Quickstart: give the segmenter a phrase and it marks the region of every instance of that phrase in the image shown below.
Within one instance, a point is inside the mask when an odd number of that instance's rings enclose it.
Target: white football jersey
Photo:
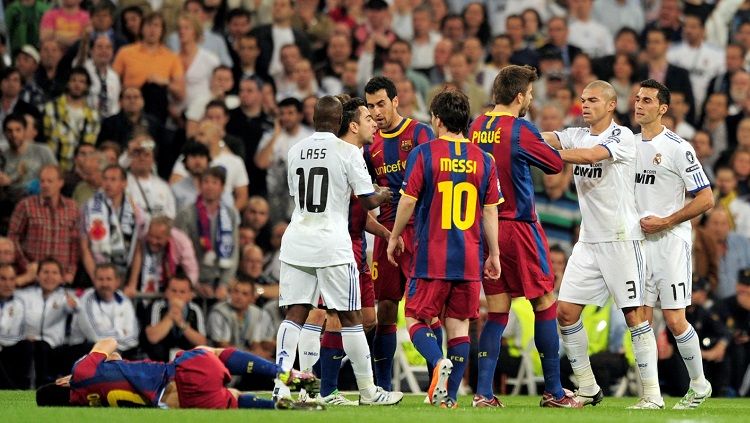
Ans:
[[[683,208],[685,203],[685,191],[696,192],[710,185],[709,181],[696,157],[693,147],[686,141],[668,129],[663,128],[662,132],[649,141],[642,140],[642,134],[635,135],[638,151],[638,159],[635,178],[636,201],[640,217],[652,215],[660,217],[666,217]],[[686,242],[691,243],[691,225],[688,220],[670,229],[672,233]]]
[[[362,154],[357,147],[341,140],[331,133],[323,132],[316,132],[290,148],[288,155],[288,182],[290,195],[294,197],[295,209],[292,215],[291,222],[282,239],[280,254],[280,260],[291,265],[311,267],[324,267],[349,263],[354,261],[348,228],[349,202],[352,191],[356,196],[365,196],[374,194],[373,185]]]
[[[591,135],[589,128],[571,128],[555,132],[561,142],[563,149],[588,148],[601,145],[609,150],[610,158],[591,165],[575,164],[574,175],[582,218],[579,241],[586,242],[607,242],[643,239],[636,207],[634,188],[634,180],[636,160],[635,139],[631,129],[613,123],[599,135]]]

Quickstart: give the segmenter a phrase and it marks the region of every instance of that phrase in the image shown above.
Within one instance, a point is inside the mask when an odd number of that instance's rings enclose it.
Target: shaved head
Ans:
[[[613,86],[609,83],[605,81],[601,80],[595,80],[587,85],[584,89],[597,89],[601,90],[601,92],[604,98],[603,99],[607,102],[617,98],[617,94]]]

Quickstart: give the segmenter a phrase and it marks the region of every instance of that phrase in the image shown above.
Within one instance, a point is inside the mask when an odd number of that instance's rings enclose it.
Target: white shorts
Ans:
[[[359,277],[359,272],[354,262],[345,264],[320,268],[296,266],[281,261],[280,270],[280,283],[279,306],[287,306],[297,304],[309,304],[317,307],[321,298],[328,309],[340,311],[353,311],[361,309],[361,299]]]
[[[628,307],[638,307],[644,305],[645,266],[641,241],[617,241],[613,242],[589,243],[580,242],[576,243],[570,257],[562,280],[558,300],[576,304],[591,304],[599,306],[605,306],[611,294],[615,304],[620,309]]]
[[[683,309],[691,304],[692,280],[692,268],[691,245],[672,233],[668,232],[662,235],[650,236],[644,241],[644,251],[647,258],[646,271],[646,283],[645,304],[653,308],[659,301],[661,309]]]

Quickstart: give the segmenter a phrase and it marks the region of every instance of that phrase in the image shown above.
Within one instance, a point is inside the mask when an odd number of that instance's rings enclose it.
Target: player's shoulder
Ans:
[[[666,129],[655,137],[669,145],[677,146],[678,145],[689,145],[689,143],[684,139],[674,132],[668,129]]]
[[[563,135],[573,140],[583,139],[591,134],[590,128],[586,127],[568,127],[554,132],[559,135]]]

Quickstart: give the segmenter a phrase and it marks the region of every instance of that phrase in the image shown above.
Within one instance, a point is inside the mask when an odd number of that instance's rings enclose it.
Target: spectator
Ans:
[[[122,4],[124,2],[119,2],[121,10],[119,16],[119,31],[123,37],[127,40],[127,44],[131,44],[140,40],[140,30],[144,14],[143,9],[137,6],[126,6]]]
[[[303,59],[300,48],[295,44],[286,44],[280,48],[279,59],[281,63],[281,70],[271,75],[271,78],[275,85],[276,91],[284,93],[290,91],[296,83],[295,80],[295,74],[296,64]]]
[[[251,14],[246,8],[240,7],[236,7],[229,10],[226,17],[226,29],[224,37],[230,55],[232,59],[233,67],[237,66],[239,62],[240,40],[252,30],[252,18]]]
[[[184,168],[189,175],[170,185],[175,196],[176,208],[179,211],[195,203],[199,194],[200,180],[201,175],[209,168],[210,154],[207,146],[198,142],[190,142],[184,147],[182,161]],[[227,204],[233,204],[233,200],[232,193],[225,190],[221,200]]]
[[[276,97],[280,97],[284,98],[291,97],[301,100],[310,95],[320,96],[330,94],[321,87],[320,87],[312,68],[311,62],[306,59],[300,59],[294,66],[292,83],[287,86],[285,90],[279,90]],[[342,88],[339,82],[338,87],[332,92],[340,92]]]
[[[430,116],[426,106],[421,98],[416,91],[414,84],[410,79],[405,78],[401,81],[395,83],[398,94],[399,101],[397,110],[401,116],[408,116],[425,124],[429,124],[430,120]]]
[[[546,32],[544,28],[544,23],[539,12],[532,7],[528,7],[521,14],[523,21],[524,37],[529,47],[535,49],[542,47],[546,42],[544,32]]]
[[[0,71],[0,120],[4,121],[6,117],[14,113],[19,115],[30,114],[35,117],[40,117],[39,111],[33,106],[22,100],[20,96],[22,88],[22,80],[20,72],[16,68],[8,67]],[[3,133],[0,137],[0,150],[6,149],[8,145],[8,141]]]
[[[30,370],[33,354],[32,346],[25,338],[24,329],[25,303],[15,294],[16,288],[16,273],[14,267],[9,263],[0,263],[0,389],[30,389]]]
[[[111,263],[117,271],[119,277],[124,279],[133,265],[134,255],[138,239],[145,231],[144,213],[126,193],[127,177],[125,170],[117,165],[109,165],[104,169],[102,188],[82,207],[81,226],[81,244],[82,260],[85,269],[91,279],[95,280],[95,271],[98,264]]]
[[[144,129],[155,139],[164,140],[164,129],[157,119],[152,116],[145,113],[144,108],[144,99],[140,90],[135,87],[126,87],[119,93],[119,99],[120,111],[116,114],[102,120],[101,129],[97,138],[97,147],[106,141],[113,141],[123,149],[127,148],[128,141],[131,139],[136,128]]]
[[[271,250],[270,240],[271,236],[270,209],[268,201],[264,197],[258,196],[253,196],[249,198],[247,207],[243,211],[243,222],[254,230],[256,234],[256,244],[266,253]]]
[[[128,156],[131,161],[128,175],[127,188],[127,194],[146,215],[146,219],[163,214],[170,218],[174,218],[176,214],[175,201],[169,186],[164,180],[153,174],[155,150],[156,144],[152,138],[147,134],[135,132],[128,145]]]
[[[271,317],[255,304],[256,296],[256,288],[252,279],[236,278],[230,286],[228,301],[217,303],[212,309],[208,316],[208,337],[218,348],[236,348],[248,350],[252,353],[272,360],[275,353],[275,333],[271,332]],[[274,349],[269,348],[272,345]]]
[[[302,124],[302,103],[296,99],[284,99],[279,104],[279,116],[276,120],[273,133],[266,133],[260,143],[255,156],[255,163],[258,168],[267,170],[266,182],[268,193],[268,197],[272,212],[271,221],[286,220],[290,219],[294,206],[292,198],[288,196],[287,169],[287,157],[289,149],[296,143],[312,134],[312,130]]]
[[[257,37],[249,32],[240,36],[237,42],[237,60],[234,61],[233,71],[234,83],[235,87],[238,87],[240,82],[243,78],[247,78],[255,76],[262,77],[268,79],[269,75],[258,75],[257,62],[260,55],[259,43]]]
[[[437,42],[434,49],[434,64],[432,68],[430,68],[428,74],[430,81],[433,85],[445,82],[450,79],[450,72],[448,68],[448,62],[454,50],[454,43],[449,39],[444,38]]]
[[[220,128],[223,134],[225,143],[233,153],[244,159],[246,155],[246,149],[241,138],[231,134],[227,133],[226,128],[229,122],[230,116],[230,112],[227,106],[227,101],[213,100],[207,104],[205,109],[204,118],[213,122]]]
[[[405,40],[409,40],[413,38],[412,15],[412,10],[413,6],[409,0],[396,0],[392,2],[391,13],[390,27],[398,37],[398,39]]]
[[[332,19],[323,10],[320,6],[320,0],[310,0],[297,2],[292,5],[296,6],[292,21],[292,27],[299,30],[307,35],[310,41],[312,51],[322,50],[328,41],[333,31],[334,23]]]
[[[198,260],[201,264],[200,269],[198,289],[203,298],[214,298],[223,299],[226,295],[226,287],[235,273],[238,265],[239,249],[237,228],[239,224],[239,219],[234,209],[220,201],[226,181],[226,173],[221,167],[211,167],[202,175],[200,185],[200,194],[194,207],[189,207],[180,211],[175,221],[175,226],[187,234],[191,240]]]
[[[90,74],[83,67],[77,67],[70,71],[65,93],[49,102],[45,105],[44,114],[44,135],[50,148],[60,164],[62,169],[66,171],[72,169],[74,152],[79,143],[94,144],[99,133],[100,123],[98,112],[87,105],[86,98],[91,82]]]
[[[466,26],[462,16],[454,13],[452,13],[445,16],[440,22],[440,31],[443,38],[451,41],[455,45],[460,45],[466,37]]]
[[[119,101],[121,88],[119,75],[115,72],[111,65],[114,53],[114,47],[111,38],[107,35],[102,34],[93,39],[91,49],[91,58],[83,61],[83,66],[88,72],[91,80],[91,84],[88,91],[88,102],[91,107],[99,112],[100,119],[104,119],[119,113],[120,109]],[[81,58],[85,58],[89,48],[85,44],[81,51]]]
[[[464,53],[455,53],[450,57],[449,66],[451,77],[451,82],[469,97],[471,112],[471,116],[476,116],[480,113],[482,108],[488,101],[488,95],[470,76],[468,62]],[[445,88],[441,85],[437,85],[431,90],[427,99],[429,105],[435,96]]]
[[[72,326],[71,343],[79,351],[89,351],[93,344],[102,339],[111,337],[117,340],[118,350],[125,358],[134,358],[139,340],[139,328],[132,302],[126,298],[120,289],[120,272],[114,264],[106,263],[100,263],[95,266],[92,288],[88,288],[82,295],[79,301],[81,310],[75,315]]]
[[[270,245],[270,249],[266,254],[265,258],[264,275],[269,278],[278,281],[280,280],[280,262],[279,258],[281,241],[288,226],[287,222],[282,221],[273,225],[271,230]]]
[[[34,78],[37,86],[44,92],[44,98],[41,103],[41,105],[63,93],[66,87],[69,68],[62,63],[63,53],[62,45],[55,39],[43,39],[40,44],[39,57],[39,64]]]
[[[249,178],[253,183],[249,188],[249,195],[266,195],[266,172],[255,165],[254,158],[260,141],[266,132],[273,128],[273,123],[262,109],[262,94],[263,82],[257,77],[240,80],[239,90],[240,106],[230,111],[230,118],[226,128],[227,133],[242,139],[245,150],[244,162]]]
[[[412,65],[414,69],[426,73],[434,64],[434,50],[441,37],[439,33],[433,30],[432,25],[433,15],[433,11],[428,5],[420,5],[415,8],[412,13],[412,22],[414,34],[411,44],[413,56]]]
[[[523,20],[520,15],[509,15],[506,19],[506,33],[512,41],[513,47],[513,54],[511,57],[511,63],[519,65],[529,65],[535,67],[539,67],[539,56],[535,49],[533,49],[528,46],[524,37]]]
[[[564,170],[557,174],[543,175],[543,189],[536,191],[536,211],[550,244],[556,244],[569,253],[577,239],[581,221],[581,214],[576,194],[570,190],[570,185],[572,174],[570,166],[566,166]]]
[[[78,183],[74,189],[71,197],[76,203],[79,208],[83,206],[88,201],[93,198],[95,193],[102,187],[102,173],[107,164],[104,157],[96,150],[94,153],[86,157],[80,167],[81,171],[80,174],[82,179]]]
[[[342,34],[332,34],[325,48],[326,57],[319,65],[315,67],[317,77],[323,85],[333,83],[341,83],[342,76],[344,72],[347,61],[352,57],[352,40],[348,37]]]
[[[748,387],[746,381],[747,373],[750,363],[750,326],[750,282],[747,275],[747,269],[743,269],[741,277],[734,288],[734,293],[716,304],[713,310],[725,324],[731,335],[731,339],[728,345],[725,358],[728,362],[729,370],[724,376],[729,376],[727,394],[731,396],[746,396]],[[716,353],[716,358],[720,359],[722,355],[720,351]]]
[[[568,0],[569,16],[569,42],[579,47],[593,58],[609,55],[614,53],[613,37],[606,26],[594,19],[593,13],[593,0]]]
[[[368,0],[364,6],[364,11],[366,19],[354,29],[353,37],[358,47],[355,51],[355,55],[358,57],[367,51],[366,45],[369,40],[374,44],[374,69],[381,68],[382,62],[386,55],[388,47],[398,38],[391,28],[391,18],[387,3],[383,0]]]
[[[225,39],[211,29],[210,18],[206,12],[206,6],[202,0],[186,0],[183,5],[183,11],[177,19],[177,33],[170,34],[167,40],[167,44],[172,51],[177,52],[186,52],[182,44],[187,41],[184,38],[184,27],[181,28],[180,21],[191,16],[196,30],[193,36],[192,43],[200,43],[196,46],[191,46],[191,48],[197,47],[201,50],[209,52],[222,64],[232,68],[233,62],[226,43]],[[184,66],[186,74],[186,79],[189,79],[189,66]],[[187,81],[187,89],[190,89],[190,80]],[[217,62],[211,69],[219,64]],[[186,62],[183,57],[183,64]]]
[[[45,100],[46,102],[45,94],[41,87],[37,84],[35,77],[40,64],[40,55],[36,48],[31,45],[25,45],[16,53],[15,60],[15,65],[22,77],[22,89],[20,95],[20,99],[33,106],[40,112],[43,107]]]
[[[508,36],[503,34],[493,37],[490,47],[489,55],[490,59],[487,63],[481,63],[477,77],[477,81],[482,87],[485,92],[492,92],[492,88],[495,79],[501,69],[511,64],[510,59],[513,53],[512,46],[512,42]]]
[[[43,144],[35,143],[28,130],[27,121],[23,115],[17,114],[11,114],[5,117],[3,124],[3,131],[9,143],[9,148],[3,154],[5,161],[4,167],[0,173],[0,187],[9,183],[10,194],[17,202],[24,196],[32,193],[36,190],[31,184],[38,183],[39,173],[42,167],[48,165],[56,165],[57,162],[48,147]]]
[[[90,156],[98,154],[96,148],[91,144],[79,144],[75,149],[73,162],[74,164],[72,169],[64,173],[64,185],[62,191],[62,195],[66,197],[72,197],[74,191],[80,182],[84,180],[85,174],[85,165]]]
[[[39,267],[35,264],[26,267],[22,262],[22,258],[18,253],[13,241],[6,237],[0,236],[0,264],[9,264],[13,266],[14,270],[14,279],[17,287],[23,287],[35,281],[38,268]]]
[[[20,201],[17,205],[12,214],[8,233],[8,237],[15,242],[25,260],[32,263],[38,262],[49,257],[55,258],[59,263],[61,268],[60,272],[66,283],[72,282],[74,277],[79,256],[78,209],[73,201],[60,195],[63,184],[63,174],[59,167],[47,165],[40,170],[40,195],[30,196]]]
[[[715,180],[715,176],[712,163],[710,159],[713,155],[713,142],[709,133],[702,130],[698,130],[690,140],[690,142],[696,153],[696,158],[703,166],[704,171],[712,184]],[[674,104],[674,99],[671,103]]]
[[[568,256],[566,252],[562,247],[557,244],[553,244],[550,248],[550,261],[553,269],[554,279],[554,291],[556,294],[559,293],[559,289],[562,281],[562,279],[567,263]]]
[[[657,20],[647,25],[644,31],[644,35],[654,29],[662,30],[668,42],[680,42],[682,39],[682,6],[680,0],[662,0],[659,10]]]
[[[729,142],[729,138],[727,121],[728,113],[728,96],[720,92],[712,94],[707,98],[702,119],[702,129],[710,133],[713,141],[715,160],[718,160],[718,156],[732,146]]]
[[[559,54],[563,62],[563,66],[567,69],[571,66],[573,59],[583,51],[580,48],[569,43],[569,33],[568,22],[562,17],[552,17],[547,24],[547,30],[549,37],[548,42],[538,50],[540,55]]]
[[[87,30],[84,35],[86,36],[88,42],[92,44],[101,36],[106,36],[111,42],[114,54],[123,46],[131,42],[114,30],[114,22],[117,9],[111,0],[101,0],[91,7],[91,29],[90,34]],[[77,52],[76,48],[80,48],[80,45],[75,47],[72,52]]]
[[[172,349],[188,350],[200,345],[205,345],[207,341],[203,311],[195,304],[191,302],[194,297],[192,283],[183,275],[178,274],[173,276],[168,280],[163,299],[155,301],[151,307],[151,314],[150,324],[145,328],[144,332],[147,343],[145,349],[152,360],[165,362],[169,360]]]
[[[97,146],[97,150],[100,154],[104,156],[107,164],[118,164],[122,151],[121,146],[113,141],[105,141]]]
[[[239,241],[240,247],[244,252],[244,247],[251,245],[255,245],[256,237],[256,232],[253,228],[246,224],[241,223],[239,227]],[[241,270],[242,269],[238,270],[238,274],[241,274]],[[242,267],[242,261],[240,264],[240,268]]]
[[[59,8],[53,8],[45,12],[40,23],[40,38],[43,40],[53,38],[59,41],[66,47],[71,46],[83,36],[86,27],[90,24],[90,18],[89,13],[80,7],[81,0],[62,0]]]
[[[564,128],[564,114],[559,105],[552,103],[548,103],[541,107],[539,114],[539,121],[538,123],[540,132],[546,132],[560,130],[560,128]]]
[[[683,43],[671,47],[667,55],[667,59],[670,63],[688,69],[696,105],[701,105],[705,99],[709,84],[712,79],[725,71],[725,52],[705,42],[705,28],[703,19],[699,16],[690,14],[685,14],[682,32],[683,36]]]
[[[696,133],[696,128],[687,121],[688,114],[690,111],[690,106],[684,93],[676,90],[671,90],[671,100],[669,110],[675,121],[675,128],[674,132],[684,139],[692,139]],[[710,167],[712,163],[701,161],[701,164],[705,167]]]
[[[491,35],[490,32],[490,27],[487,16],[485,4],[478,2],[471,2],[464,7],[462,14],[466,27],[466,37],[477,37],[483,45],[488,43]],[[506,33],[507,31],[507,22],[506,24]]]
[[[638,2],[633,2],[629,0],[599,0],[594,3],[593,14],[595,20],[602,24],[614,35],[623,28],[630,28],[640,33],[645,27],[644,7]]]
[[[609,81],[617,94],[616,116],[621,120],[629,122],[631,120],[628,114],[630,107],[629,100],[632,90],[632,86],[635,81],[636,73],[637,69],[634,57],[626,54],[618,53],[615,56],[612,68],[612,77]]]
[[[303,57],[311,57],[310,45],[307,37],[303,32],[292,27],[292,20],[294,13],[293,0],[273,0],[272,17],[273,23],[256,27],[252,32],[256,36],[260,50],[260,55],[256,63],[257,72],[261,75],[270,75],[274,77],[282,71],[280,56],[281,48],[288,44],[294,44],[298,46]]]
[[[9,35],[9,42],[13,53],[16,54],[24,45],[39,46],[40,24],[43,16],[50,7],[49,3],[39,0],[16,0],[6,6],[5,13],[5,18],[7,25],[7,31]]]
[[[731,75],[728,96],[730,101],[729,114],[732,115],[736,115],[742,112],[742,107],[750,89],[750,73],[743,70],[738,70]]]
[[[15,292],[23,303],[25,312],[23,325],[25,332],[23,337],[32,344],[36,380],[35,387],[54,381],[59,375],[69,373],[71,364],[64,344],[67,319],[78,310],[78,301],[63,287],[64,281],[64,274],[63,267],[56,259],[48,258],[40,261],[37,278],[38,284]]]
[[[186,136],[191,137],[195,135],[199,121],[204,118],[208,105],[213,102],[217,101],[222,102],[227,110],[235,108],[240,105],[238,96],[229,93],[234,89],[234,82],[231,68],[221,65],[213,69],[209,85],[209,91],[195,98],[185,111],[186,125]],[[227,122],[221,123],[217,122],[223,131]],[[235,154],[240,154],[235,151]]]
[[[744,47],[739,44],[728,44],[725,49],[725,71],[712,78],[709,82],[706,95],[709,95],[715,92],[723,92],[729,96],[731,93],[731,78],[734,73],[743,70],[745,51]],[[733,99],[736,104],[738,99]],[[731,114],[738,113],[736,111]]]
[[[430,88],[430,84],[429,80],[422,72],[418,72],[412,69],[412,52],[410,44],[401,40],[397,40],[388,48],[388,59],[390,60],[399,62],[404,69],[406,78],[412,81],[419,95],[424,99],[427,95]],[[484,61],[484,53],[482,53],[480,61]],[[476,75],[473,71],[472,76]],[[469,39],[465,42],[468,43]]]
[[[256,245],[247,245],[243,247],[240,264],[238,270],[238,276],[249,278],[255,283],[258,296],[258,305],[261,306],[272,300],[278,299],[279,293],[279,281],[263,273],[265,261],[263,250]]]
[[[731,297],[734,293],[740,271],[750,267],[750,241],[744,236],[731,229],[731,215],[723,208],[716,208],[707,216],[706,229],[717,243],[717,248],[719,261],[718,274],[718,284],[713,293],[714,298],[721,300]]]
[[[630,28],[624,27],[619,30],[615,36],[614,42],[615,52],[613,55],[609,55],[599,58],[593,62],[593,69],[598,78],[604,80],[610,80],[613,75],[615,58],[619,55],[624,55],[629,56],[634,60],[638,57],[640,52],[639,37],[637,32]]]
[[[133,265],[124,291],[125,295],[131,298],[135,297],[137,293],[151,294],[164,292],[169,279],[181,272],[193,285],[197,284],[199,271],[192,243],[185,233],[172,226],[172,220],[165,216],[161,215],[150,220],[146,235],[138,243],[134,256]]]

